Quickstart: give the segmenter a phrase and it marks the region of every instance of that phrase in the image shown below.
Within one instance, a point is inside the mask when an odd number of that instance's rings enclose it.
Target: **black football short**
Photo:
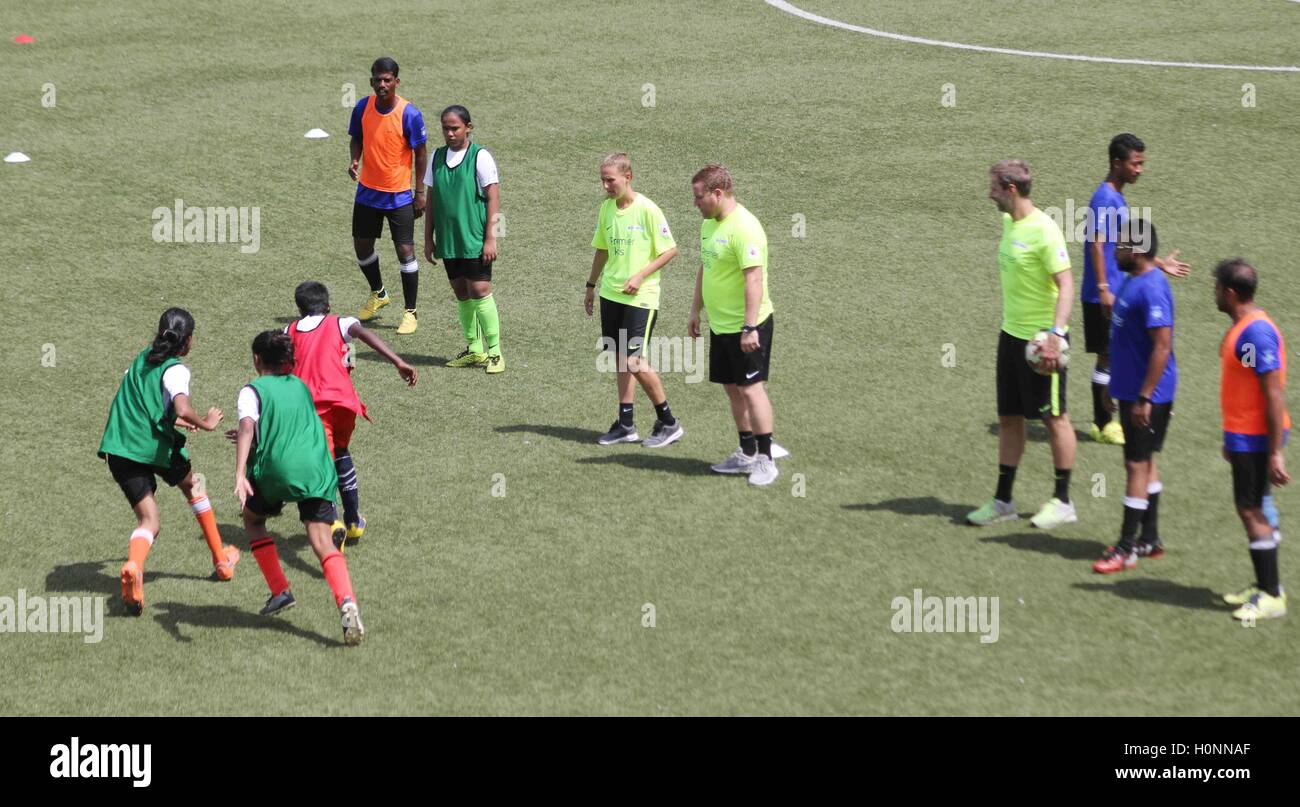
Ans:
[[[300,520],[304,522],[319,522],[332,524],[337,520],[337,511],[334,502],[323,498],[308,498],[297,502]],[[285,503],[281,501],[268,502],[264,500],[254,484],[254,495],[246,500],[245,507],[250,513],[267,518],[278,517],[282,512]]]
[[[1064,368],[1046,376],[1035,372],[1026,359],[1025,349],[1028,341],[1000,331],[996,367],[997,409],[999,417],[1019,416],[1023,417],[1044,418],[1066,414],[1066,392],[1067,372]]]
[[[401,207],[389,209],[379,209],[354,201],[352,229],[354,239],[377,239],[381,236],[384,220],[388,220],[393,242],[397,244],[414,244],[414,208],[411,202]]]
[[[449,280],[460,278],[478,281],[492,281],[492,261],[486,261],[480,258],[446,258],[442,259]]]
[[[599,301],[602,333],[605,349],[612,349],[622,356],[640,356],[646,342],[650,340],[657,313],[655,309],[643,308],[600,297]]]
[[[1255,509],[1263,507],[1263,498],[1271,494],[1271,484],[1269,476],[1269,451],[1259,452],[1229,452],[1228,456],[1232,471],[1234,500],[1237,507],[1243,509]]]
[[[1110,319],[1106,316],[1100,303],[1082,302],[1083,309],[1085,344],[1085,352],[1107,357],[1109,353],[1109,341],[1111,324]]]
[[[161,477],[167,485],[174,487],[191,473],[191,463],[178,452],[173,452],[170,466],[166,468],[148,465],[112,455],[105,455],[110,472],[131,505],[133,507],[147,496],[156,492],[157,486],[156,477]]]
[[[743,386],[768,380],[774,328],[774,314],[770,316],[757,326],[760,345],[758,350],[746,353],[740,347],[741,333],[711,333],[709,364],[710,382]]]
[[[1161,451],[1173,411],[1173,403],[1152,403],[1149,426],[1141,427],[1134,423],[1132,417],[1132,410],[1136,401],[1118,401],[1120,421],[1124,436],[1124,457],[1126,461],[1143,462],[1150,460],[1154,454]]]

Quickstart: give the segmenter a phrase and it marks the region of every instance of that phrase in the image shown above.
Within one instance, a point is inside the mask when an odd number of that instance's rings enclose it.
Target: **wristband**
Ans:
[[[1053,334],[1061,338],[1065,338],[1068,331],[1068,327],[1064,328],[1054,327],[1049,331]]]
[[[1139,403],[1150,405],[1152,404],[1151,398],[1139,394],[1138,399]]]
[[[586,285],[586,289],[594,289],[596,288],[596,284],[587,281]]]

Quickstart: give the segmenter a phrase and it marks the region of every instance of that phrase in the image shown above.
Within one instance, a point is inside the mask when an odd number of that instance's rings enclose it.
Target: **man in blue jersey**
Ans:
[[[1127,476],[1120,541],[1091,566],[1096,573],[1109,574],[1135,568],[1139,556],[1155,559],[1165,554],[1157,527],[1157,511],[1162,485],[1154,457],[1162,448],[1172,412],[1178,377],[1177,365],[1173,350],[1174,305],[1169,282],[1154,264],[1158,243],[1154,225],[1141,219],[1132,219],[1120,230],[1115,249],[1116,263],[1126,275],[1119,287],[1111,313],[1109,395],[1118,402]]]
[[[1112,420],[1113,407],[1106,392],[1109,381],[1109,319],[1122,273],[1116,261],[1115,248],[1118,235],[1129,220],[1127,203],[1122,193],[1124,186],[1135,183],[1145,170],[1145,143],[1130,132],[1114,136],[1109,145],[1110,170],[1089,201],[1081,297],[1084,319],[1085,350],[1097,356],[1092,378],[1093,410],[1092,438],[1098,442],[1122,445],[1124,440],[1121,424]],[[1173,276],[1186,276],[1190,270],[1189,265],[1178,261],[1176,249],[1166,258],[1153,257],[1155,266]]]
[[[397,334],[415,333],[417,325],[418,264],[414,249],[414,220],[422,215],[426,205],[424,179],[427,160],[425,123],[418,108],[397,94],[399,66],[392,58],[383,57],[372,63],[370,83],[375,95],[361,99],[352,111],[349,128],[351,161],[347,174],[358,183],[353,212],[353,233],[356,258],[372,292],[357,317],[363,322],[373,319],[391,302],[381,277],[375,243],[387,218],[400,265],[405,311]],[[415,193],[412,193],[412,155],[414,159]]]

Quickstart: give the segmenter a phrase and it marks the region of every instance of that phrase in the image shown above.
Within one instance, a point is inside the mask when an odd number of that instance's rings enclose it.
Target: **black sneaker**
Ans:
[[[296,601],[290,590],[286,589],[285,591],[278,595],[271,596],[259,613],[264,616],[272,615],[291,608],[296,605]]]
[[[619,443],[631,443],[638,442],[640,438],[634,427],[625,427],[619,421],[615,421],[608,432],[599,437],[597,441],[599,445],[611,445]]]

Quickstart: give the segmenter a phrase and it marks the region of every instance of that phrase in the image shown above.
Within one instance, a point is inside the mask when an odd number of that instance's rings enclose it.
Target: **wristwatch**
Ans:
[[[1138,398],[1139,403],[1150,405],[1152,404],[1152,400],[1146,396],[1139,395]]]
[[[1065,338],[1068,332],[1068,326],[1064,328],[1058,327],[1052,327],[1050,330],[1051,333],[1061,338]]]
[[[743,325],[741,331],[742,334],[757,331],[759,327],[750,325]]]

